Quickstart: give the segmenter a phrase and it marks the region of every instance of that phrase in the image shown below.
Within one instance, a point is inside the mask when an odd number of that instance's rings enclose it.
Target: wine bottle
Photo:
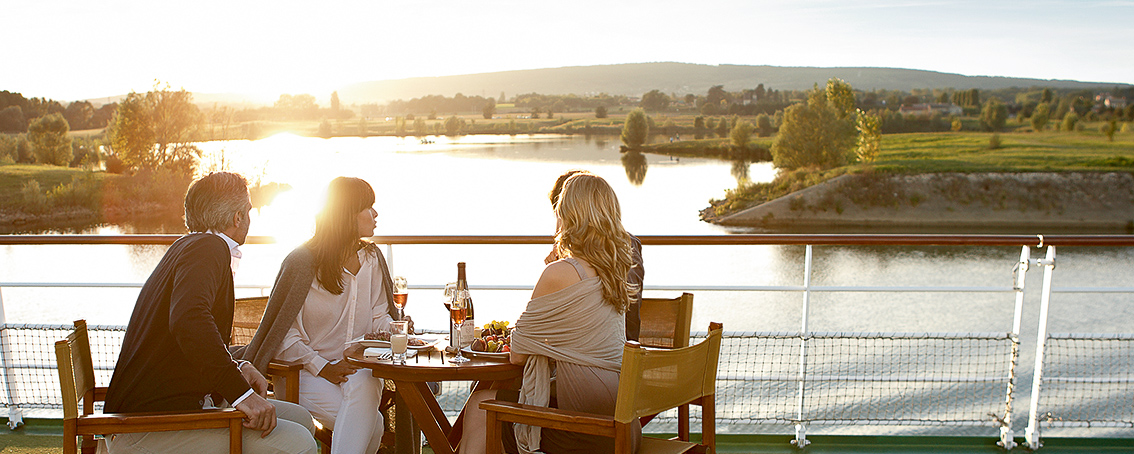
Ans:
[[[468,285],[466,277],[466,266],[465,262],[458,262],[458,267],[457,288],[458,294],[466,296],[465,302],[466,314],[465,319],[461,326],[461,347],[465,347],[470,346],[473,340],[475,326],[473,301],[468,290]]]

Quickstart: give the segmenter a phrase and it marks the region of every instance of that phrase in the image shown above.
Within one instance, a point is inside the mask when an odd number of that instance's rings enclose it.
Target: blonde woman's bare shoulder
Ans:
[[[546,266],[533,292],[532,299],[559,291],[572,285],[580,281],[578,274],[573,265],[563,260],[558,260]]]

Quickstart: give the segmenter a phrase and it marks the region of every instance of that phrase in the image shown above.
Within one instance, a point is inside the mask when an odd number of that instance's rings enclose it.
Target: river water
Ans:
[[[412,138],[383,137],[316,139],[283,134],[258,141],[205,142],[202,168],[236,170],[254,181],[290,185],[272,203],[253,212],[251,234],[275,236],[277,244],[244,246],[236,284],[269,287],[285,254],[309,237],[322,192],[332,178],[343,175],[365,178],[377,191],[378,235],[551,235],[555,224],[546,194],[556,177],[568,169],[584,169],[605,177],[618,193],[627,229],[636,235],[722,235],[745,232],[700,222],[697,212],[735,186],[741,177],[770,182],[776,171],[771,165],[647,155],[642,159],[626,159],[618,150],[618,138],[571,136],[496,136],[430,137],[431,144]],[[875,247],[815,246],[811,285],[1010,287],[1021,247]],[[897,293],[845,292],[811,294],[807,325],[811,331],[893,332],[1008,332],[1012,327],[1014,300],[1012,293]],[[803,246],[647,246],[644,251],[647,286],[802,285],[804,281]],[[141,283],[164,254],[164,246],[44,246],[0,246],[0,282]],[[526,246],[396,246],[390,256],[393,272],[407,277],[411,285],[440,285],[455,279],[455,262],[466,261],[471,284],[532,286],[540,274],[549,245]],[[0,292],[7,323],[66,323],[82,317],[92,324],[126,324],[138,290],[133,288],[4,288]],[[709,321],[723,321],[727,331],[799,331],[804,295],[796,292],[696,291],[693,330],[703,330]],[[1052,299],[1051,332],[1129,333],[1134,311],[1127,294],[1057,294]],[[1134,282],[1134,248],[1084,248],[1060,248],[1054,287],[1131,286]],[[474,293],[478,321],[516,319],[530,291],[483,291]],[[439,290],[412,289],[407,310],[420,327],[444,329],[446,320]],[[1021,337],[1023,358],[1031,358],[1038,319],[1041,270],[1029,271]],[[115,234],[130,230],[110,224],[82,232]],[[1025,394],[1031,365],[1023,362],[1019,383]],[[647,296],[673,296],[675,291],[647,290]],[[256,289],[238,289],[238,296],[260,294]]]
[[[495,135],[430,138],[431,144],[415,138],[382,137],[317,139],[284,134],[257,141],[203,142],[202,169],[226,169],[242,173],[253,181],[290,185],[271,204],[253,212],[251,234],[275,236],[276,245],[246,245],[236,282],[248,285],[270,285],[284,255],[311,235],[314,216],[327,183],[338,175],[356,176],[369,181],[377,193],[378,235],[551,235],[555,223],[546,194],[555,178],[567,169],[584,169],[605,177],[618,193],[627,229],[637,235],[715,235],[739,232],[699,221],[698,211],[736,185],[739,177],[770,182],[776,171],[769,163],[738,164],[725,161],[648,155],[632,162],[619,153],[617,137]],[[917,285],[1010,286],[1019,247],[878,247],[815,247],[813,285]],[[812,295],[810,329],[830,331],[1006,331],[1012,327],[1012,294],[926,294],[830,293]],[[646,285],[800,285],[803,281],[803,246],[698,247],[657,246],[645,248]],[[164,253],[164,246],[100,246],[7,246],[0,248],[0,282],[72,282],[141,283]],[[456,261],[468,262],[471,284],[533,285],[549,246],[398,246],[390,257],[395,274],[405,275],[412,285],[439,285],[454,279]],[[66,323],[80,316],[95,324],[125,324],[136,295],[136,289],[52,289],[6,288],[1,290],[8,323]],[[798,293],[699,292],[696,297],[694,331],[726,313],[728,330],[758,331],[799,330],[802,298]],[[1118,286],[1134,284],[1134,250],[1123,248],[1061,249],[1056,286]],[[1064,294],[1055,302],[1053,319],[1075,332],[1123,332],[1134,317],[1122,297]],[[484,292],[478,300],[478,319],[514,319],[528,297],[525,291]],[[408,311],[426,326],[445,326],[438,292],[421,290],[412,295]],[[1039,297],[1030,297],[1024,320],[1034,319]],[[121,233],[123,229],[113,225],[93,228],[84,233]],[[1031,289],[1039,288],[1039,271],[1032,271]],[[673,292],[649,292],[663,297]]]

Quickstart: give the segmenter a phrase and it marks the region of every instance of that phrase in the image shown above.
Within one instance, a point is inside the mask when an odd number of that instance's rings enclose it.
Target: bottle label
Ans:
[[[475,322],[471,319],[465,319],[461,326],[461,348],[468,347],[470,346],[474,339]]]

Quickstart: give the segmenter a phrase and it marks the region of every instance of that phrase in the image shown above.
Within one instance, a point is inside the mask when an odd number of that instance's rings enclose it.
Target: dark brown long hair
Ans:
[[[347,177],[337,177],[328,186],[326,202],[316,218],[315,234],[306,244],[313,254],[316,267],[316,279],[325,290],[337,295],[343,292],[343,267],[347,258],[362,248],[375,249],[374,244],[359,238],[357,215],[362,211],[371,207],[375,201],[375,195],[371,186],[362,179]]]

